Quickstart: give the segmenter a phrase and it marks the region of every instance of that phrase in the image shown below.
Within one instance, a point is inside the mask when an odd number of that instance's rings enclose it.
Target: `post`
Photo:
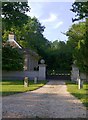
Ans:
[[[24,87],[28,87],[28,77],[25,77],[24,80]]]
[[[78,80],[78,89],[84,88],[83,87],[83,81],[80,80],[80,77]]]
[[[81,86],[80,82],[81,82],[79,77],[78,82],[78,89],[82,88],[81,87],[80,84]]]
[[[34,82],[36,85],[37,81],[37,77],[34,78]]]
[[[46,64],[39,64],[39,80],[45,80],[46,78]]]
[[[81,81],[81,83],[80,87],[83,88],[83,81]]]
[[[71,76],[71,80],[74,81],[78,82],[77,79],[78,81],[79,74],[79,70],[77,66],[76,66],[74,62],[72,66]]]

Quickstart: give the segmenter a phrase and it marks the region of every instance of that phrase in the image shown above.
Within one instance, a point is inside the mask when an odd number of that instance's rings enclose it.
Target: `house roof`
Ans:
[[[25,52],[23,53],[31,54],[31,55],[36,57],[39,58],[39,55],[37,53],[32,50],[28,48],[24,48],[21,50]]]
[[[10,43],[11,46],[20,48],[21,49],[23,48],[14,40],[7,40],[7,43]]]
[[[39,55],[35,52],[32,50],[28,48],[23,48],[16,42],[13,32],[11,35],[10,33],[7,41],[7,43],[9,43],[12,47],[16,48],[14,47],[17,47],[22,51],[27,54],[30,54],[38,59],[39,59]],[[5,44],[4,43],[4,45],[5,45]]]

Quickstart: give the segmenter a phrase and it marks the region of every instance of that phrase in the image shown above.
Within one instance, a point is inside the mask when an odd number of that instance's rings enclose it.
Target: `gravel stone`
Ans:
[[[2,99],[2,114],[3,118],[37,118],[86,118],[87,109],[86,111],[86,109],[80,101],[81,100],[79,100],[68,92],[67,93],[67,88],[64,81],[60,81],[57,80],[53,81],[49,81],[47,84],[40,88],[36,90],[23,93],[21,93],[4,97]]]

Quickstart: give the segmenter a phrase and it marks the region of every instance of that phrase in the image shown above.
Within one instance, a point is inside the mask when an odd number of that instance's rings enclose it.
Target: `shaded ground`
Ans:
[[[68,93],[66,89],[67,89],[65,84],[64,81],[51,81],[49,82],[41,88],[34,91],[23,93],[18,94],[9,96],[8,97],[4,97],[2,98],[3,102],[2,111],[3,109],[3,118],[15,118],[13,117],[22,118],[33,118],[37,117],[42,118],[85,118],[86,116],[86,109],[80,101],[70,94]]]

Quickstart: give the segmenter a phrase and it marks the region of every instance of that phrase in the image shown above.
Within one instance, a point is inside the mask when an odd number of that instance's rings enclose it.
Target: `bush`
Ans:
[[[7,45],[8,46],[4,46],[2,49],[2,68],[3,70],[12,71],[19,70],[23,70],[23,65],[24,61],[23,54],[18,48],[12,48],[11,46]]]

